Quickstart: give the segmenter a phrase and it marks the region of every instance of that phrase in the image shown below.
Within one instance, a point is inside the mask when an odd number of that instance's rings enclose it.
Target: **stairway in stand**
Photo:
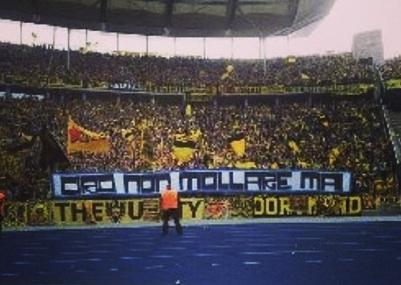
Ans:
[[[389,135],[393,145],[395,154],[397,160],[397,164],[401,164],[401,112],[398,112],[390,110],[385,106],[383,106],[383,111],[386,122],[388,129]]]

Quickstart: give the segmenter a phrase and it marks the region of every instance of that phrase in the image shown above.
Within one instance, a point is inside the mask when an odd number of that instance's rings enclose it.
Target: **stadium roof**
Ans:
[[[222,37],[226,36],[243,37],[255,37],[277,35],[285,35],[300,31],[306,28],[307,33],[320,20],[330,12],[335,0],[32,0],[26,1],[0,0],[0,17],[4,19],[20,20],[26,22],[34,21],[38,23],[75,28],[148,35],[168,35],[176,37]]]

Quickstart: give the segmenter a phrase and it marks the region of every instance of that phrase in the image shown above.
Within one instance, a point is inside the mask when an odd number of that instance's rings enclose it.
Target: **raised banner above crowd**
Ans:
[[[235,134],[230,137],[229,136],[228,142],[230,146],[234,152],[238,157],[242,157],[245,153],[246,147],[245,135],[241,132],[242,133]]]
[[[174,140],[172,150],[172,154],[174,158],[175,159],[181,162],[185,162],[190,160],[193,154],[193,153],[196,149],[196,140],[185,134],[175,134],[174,136]]]
[[[181,191],[233,192],[250,191],[256,192],[293,193],[303,192],[322,193],[346,193],[351,192],[351,174],[346,172],[304,171],[274,170],[248,170],[228,169],[226,170],[192,170],[165,172],[154,172],[126,173],[119,172],[103,173],[54,173],[52,177],[53,193],[55,197],[72,196],[102,195],[106,194],[113,195],[135,195],[159,193],[168,183]]]
[[[136,82],[132,81],[115,81],[113,82],[109,82],[108,85],[108,89],[114,90],[125,91],[135,91],[139,92],[140,91],[144,91]]]
[[[106,135],[88,130],[74,122],[70,117],[68,123],[68,127],[67,134],[68,132],[67,149],[67,153],[70,154],[75,152],[86,151],[96,153],[104,153],[109,151],[109,139]]]

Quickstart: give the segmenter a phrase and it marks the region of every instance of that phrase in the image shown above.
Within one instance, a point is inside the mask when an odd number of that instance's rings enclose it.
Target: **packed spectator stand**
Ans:
[[[393,58],[386,61],[385,62],[380,68],[382,75],[384,81],[401,79],[401,57],[395,57],[397,58]]]
[[[187,168],[196,169],[214,168],[309,169],[350,171],[353,176],[353,192],[388,195],[397,191],[393,148],[388,136],[380,100],[374,99],[369,89],[362,94],[350,95],[327,93],[310,94],[294,88],[309,86],[318,87],[359,84],[365,86],[374,86],[374,73],[370,62],[353,59],[350,54],[271,59],[264,61],[217,60],[193,58],[167,58],[148,56],[130,56],[58,51],[47,48],[0,44],[0,84],[5,92],[0,101],[0,119],[4,122],[0,126],[1,150],[4,158],[0,163],[1,175],[12,200],[23,201],[49,198],[48,171],[151,171]],[[108,138],[110,147],[106,152],[77,151],[69,153],[67,127],[72,118],[77,125]],[[183,162],[173,157],[174,135],[197,133],[196,145],[190,159]],[[50,162],[43,147],[43,128],[48,131],[68,157],[68,166]],[[282,90],[290,88],[291,94],[268,94],[225,94],[240,90],[234,86],[281,86]],[[240,155],[233,150],[227,142],[235,134],[242,134],[246,143],[246,152]],[[111,91],[107,89],[111,82],[134,82],[137,89],[130,92]],[[207,99],[199,102],[184,95],[200,89],[204,91]],[[13,90],[41,95],[15,98]]]

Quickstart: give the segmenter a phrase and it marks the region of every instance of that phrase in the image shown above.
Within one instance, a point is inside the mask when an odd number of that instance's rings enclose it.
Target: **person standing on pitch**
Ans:
[[[162,231],[163,235],[167,235],[169,226],[169,219],[172,217],[175,224],[176,233],[181,236],[182,232],[182,227],[180,223],[179,210],[179,198],[178,191],[172,188],[170,184],[166,185],[166,189],[161,192],[160,200],[161,216],[163,224],[162,225]]]
[[[5,200],[5,196],[3,192],[3,191],[0,190],[0,235],[1,235],[3,228],[3,223],[4,215],[5,209],[4,211]]]

